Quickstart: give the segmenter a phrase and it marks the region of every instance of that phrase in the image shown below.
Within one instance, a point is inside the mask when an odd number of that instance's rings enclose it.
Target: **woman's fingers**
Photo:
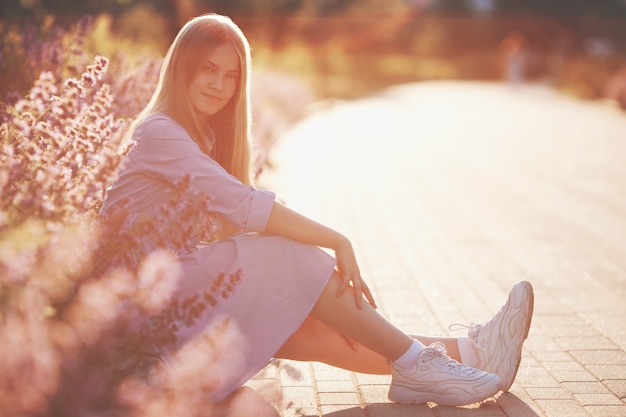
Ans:
[[[365,297],[371,306],[375,309],[377,309],[377,305],[371,292],[365,281],[362,281],[363,287],[363,293]]]
[[[363,284],[362,279],[358,275],[355,280],[354,278],[352,281],[354,289],[354,294],[357,307],[360,309],[362,308],[363,294]]]
[[[348,287],[350,282],[350,280],[346,275],[346,274],[340,272],[339,275],[341,277],[341,281],[336,293],[336,296],[339,297],[343,294]]]
[[[354,291],[355,302],[358,308],[362,308],[363,296],[373,308],[377,308],[377,306],[373,296],[369,288],[363,279],[358,275],[355,276],[357,278],[349,279],[345,276],[348,274],[340,274],[341,278],[341,282],[338,289],[336,293],[337,297],[341,296],[351,285]]]

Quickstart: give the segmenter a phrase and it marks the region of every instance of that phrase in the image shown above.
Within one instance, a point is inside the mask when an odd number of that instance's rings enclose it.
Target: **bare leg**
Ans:
[[[387,360],[394,361],[407,351],[412,342],[412,337],[404,333],[389,322],[367,303],[363,303],[363,307],[359,309],[354,300],[354,295],[349,291],[343,292],[340,296],[336,295],[341,279],[335,271],[311,312],[310,316],[318,320],[340,334],[353,340],[362,346],[374,352]]]
[[[314,361],[326,363],[333,366],[361,373],[376,374],[391,374],[391,367],[384,357],[363,346],[348,340],[342,335],[317,319],[309,316],[300,328],[290,337],[276,354],[277,358],[305,361]]]
[[[316,361],[326,363],[333,366],[361,373],[387,375],[391,374],[391,367],[385,358],[369,349],[345,338],[346,337],[313,317],[309,316],[303,324],[285,343],[275,356],[278,358],[302,361]],[[460,362],[456,338],[444,338],[417,336],[411,336],[427,346],[435,342],[440,342],[444,344],[450,356]]]
[[[327,362],[333,361],[337,366],[354,367],[369,357],[375,361],[376,372],[382,372],[381,357],[394,363],[415,344],[414,339],[394,326],[384,318],[368,303],[362,303],[362,308],[358,307],[354,297],[356,293],[351,291],[338,292],[338,288],[343,288],[339,275],[335,272],[311,311],[310,316],[327,326],[336,333],[332,346],[339,347],[334,355],[318,355]],[[436,349],[424,350],[424,359],[431,364],[423,366],[394,367],[392,380],[388,396],[391,401],[403,403],[420,403],[432,401],[442,405],[456,406],[474,403],[494,395],[502,386],[497,375],[478,371],[470,374],[461,366],[448,360]],[[354,353],[348,354],[348,350],[354,350],[346,340],[340,340],[344,336],[368,349],[358,354],[360,359],[355,363],[346,359],[354,359]],[[295,337],[289,341],[294,345],[286,344],[281,351],[283,355],[307,352],[295,346],[298,341]],[[411,350],[412,361],[417,350]],[[310,349],[305,359],[312,358]],[[293,351],[289,352],[289,347],[293,347]]]
[[[411,346],[412,338],[391,324],[372,307],[364,301],[362,308],[358,308],[355,302],[354,295],[351,291],[345,291],[338,297],[337,292],[342,281],[337,272],[334,272],[329,282],[322,292],[310,315],[340,333],[375,352],[386,359],[394,361],[400,357]]]

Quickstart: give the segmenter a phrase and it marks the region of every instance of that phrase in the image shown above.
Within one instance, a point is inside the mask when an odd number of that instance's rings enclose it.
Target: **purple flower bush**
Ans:
[[[218,272],[206,292],[186,300],[172,299],[172,291],[181,274],[175,254],[185,249],[191,237],[198,233],[210,237],[214,230],[208,215],[210,197],[190,192],[190,177],[181,178],[171,201],[152,217],[131,219],[122,208],[103,218],[98,213],[107,186],[111,183],[129,146],[123,139],[125,120],[116,116],[111,86],[104,82],[109,60],[98,55],[79,77],[59,81],[52,72],[42,72],[25,98],[3,108],[0,132],[0,370],[1,374],[0,407],[6,415],[17,416],[106,414],[117,415],[144,415],[145,399],[150,398],[153,414],[182,409],[179,401],[185,397],[185,415],[205,415],[211,409],[205,395],[216,382],[210,372],[202,373],[193,389],[181,382],[200,361],[208,369],[226,365],[212,363],[220,349],[235,353],[236,333],[226,318],[215,323],[215,330],[171,358],[166,369],[158,353],[175,344],[177,327],[192,324],[200,313],[231,294],[244,276],[241,270],[229,277]],[[202,355],[193,351],[201,347]]]
[[[84,20],[70,33],[54,32],[48,42],[35,47],[32,32],[25,33],[23,42],[3,41],[3,62],[22,62],[24,79],[41,69],[27,93],[8,94],[5,103],[0,103],[0,339],[0,408],[2,415],[19,417],[96,415],[105,416],[160,416],[165,415],[212,416],[214,410],[208,396],[229,368],[241,362],[237,327],[226,317],[216,318],[204,335],[164,358],[161,354],[177,344],[176,329],[191,324],[205,311],[228,297],[245,277],[245,270],[228,275],[216,270],[205,292],[184,300],[171,296],[181,273],[175,254],[188,250],[196,241],[214,239],[216,231],[209,215],[211,197],[191,192],[191,176],[182,176],[170,201],[154,216],[129,216],[124,207],[102,216],[99,212],[106,188],[111,184],[131,145],[124,140],[125,126],[148,101],[158,75],[160,60],[155,58],[133,68],[124,68],[122,75],[110,75],[110,60],[99,55],[87,60],[87,53],[76,48],[58,52],[70,40],[80,46],[90,21]],[[261,170],[274,135],[297,117],[292,101],[281,97],[281,91],[306,103],[310,98],[307,88],[279,90],[280,80],[267,81],[255,90],[256,103],[274,106],[267,112],[255,112],[258,158],[257,171]],[[25,45],[32,45],[27,58],[23,55]],[[282,119],[280,103],[285,103]]]
[[[1,207],[11,224],[19,224],[33,218],[56,221],[94,211],[102,199],[104,190],[111,181],[122,155],[119,151],[121,140],[120,129],[124,121],[117,118],[110,112],[112,101],[110,86],[100,82],[109,62],[104,57],[96,57],[94,64],[88,66],[80,79],[69,78],[61,84],[51,72],[43,72],[27,96],[16,103],[12,109],[7,110],[4,117],[7,121],[0,129],[3,138],[1,158],[3,181],[0,185]]]

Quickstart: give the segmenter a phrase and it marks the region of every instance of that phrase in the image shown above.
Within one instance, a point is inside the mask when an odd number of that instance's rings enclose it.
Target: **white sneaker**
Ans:
[[[445,346],[438,341],[421,351],[414,366],[410,369],[398,369],[394,366],[392,372],[392,382],[387,396],[391,401],[401,403],[417,403],[434,402],[440,405],[449,406],[458,406],[471,404],[482,401],[494,395],[500,390],[501,384],[498,376],[493,374],[469,367],[449,358],[445,353]]]
[[[479,363],[476,367],[484,371],[498,374],[502,383],[502,391],[508,391],[517,373],[521,359],[523,341],[527,338],[533,313],[534,297],[532,285],[526,281],[522,281],[515,284],[510,292],[507,302],[491,320],[484,324],[472,323],[468,326],[457,324],[450,325],[451,331],[455,326],[468,327],[468,336],[472,341]]]

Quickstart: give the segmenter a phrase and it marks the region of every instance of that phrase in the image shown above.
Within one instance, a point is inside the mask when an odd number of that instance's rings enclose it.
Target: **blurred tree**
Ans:
[[[564,16],[597,16],[626,17],[626,1],[622,0],[506,0],[492,1],[495,12],[510,14]],[[432,12],[440,12],[471,13],[476,11],[475,4],[476,0],[431,0],[428,10]]]
[[[385,10],[390,3],[383,0],[320,0],[312,2],[305,0],[44,0],[3,0],[0,6],[0,19],[24,16],[28,17],[44,14],[71,14],[75,15],[105,13],[118,14],[133,6],[143,3],[150,4],[154,9],[169,13],[180,10],[190,9],[219,12],[229,14],[290,14],[306,9],[321,15],[330,14],[348,9]],[[545,15],[562,15],[626,17],[626,0],[498,0],[493,2],[495,11],[502,13]],[[475,0],[430,0],[428,10],[436,12],[471,13],[476,12]]]
[[[323,15],[340,11],[357,4],[365,5],[377,2],[370,0],[319,0],[312,2],[305,0],[195,0],[191,0],[195,4],[198,9],[215,11],[220,13],[229,14],[259,14],[263,15],[272,14],[278,14],[282,15],[294,13],[305,9],[314,13]],[[177,3],[181,3],[189,2],[189,0],[173,0]]]
[[[119,14],[138,4],[145,3],[150,5],[156,10],[166,13],[171,13],[173,10],[173,3],[178,0],[44,0],[3,0],[0,6],[0,19],[4,20],[18,18],[38,18],[50,14],[57,16],[77,16],[97,14],[102,13]]]
[[[467,13],[472,11],[471,4],[469,0],[433,0],[428,8],[429,12],[436,12],[434,13],[442,12]]]
[[[502,0],[497,3],[497,9],[502,12],[528,14],[534,15],[571,16],[597,16],[626,17],[626,3],[622,0],[553,0],[549,1],[541,0]]]

